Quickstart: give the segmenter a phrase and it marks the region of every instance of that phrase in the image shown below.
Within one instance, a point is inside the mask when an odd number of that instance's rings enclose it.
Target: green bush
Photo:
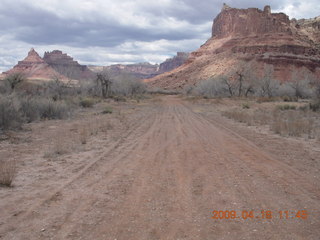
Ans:
[[[80,106],[84,107],[85,108],[90,108],[94,106],[95,102],[95,100],[91,98],[84,98],[80,100]]]
[[[297,102],[298,99],[294,96],[288,96],[286,95],[282,97],[283,101],[286,102]]]
[[[110,107],[106,107],[102,112],[102,114],[112,114],[113,113],[113,109]]]
[[[289,110],[296,110],[296,106],[287,104],[283,105],[279,105],[278,104],[277,109],[282,111]]]
[[[245,109],[250,109],[250,105],[248,103],[244,103],[243,105],[242,103],[242,108]]]

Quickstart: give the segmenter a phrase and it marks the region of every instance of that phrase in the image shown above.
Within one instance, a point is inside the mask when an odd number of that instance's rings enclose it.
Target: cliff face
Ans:
[[[306,35],[313,41],[319,44],[320,44],[320,17],[315,17],[317,18],[309,19],[305,19],[297,20],[299,21],[293,20],[292,22],[299,31]]]
[[[28,78],[38,79],[49,80],[56,76],[57,76],[62,79],[64,79],[64,77],[62,76],[47,64],[39,55],[36,51],[32,48],[29,52],[27,57],[23,60],[18,62],[18,64],[16,65],[10,70],[4,73],[4,75],[7,75],[15,73],[21,73],[23,74]]]
[[[165,62],[161,63],[158,72],[158,74],[171,71],[172,70],[184,64],[188,58],[189,57],[189,53],[182,52],[178,52],[177,54],[178,55],[174,57],[166,60]]]
[[[240,66],[255,66],[251,71],[257,76],[261,75],[266,64],[270,64],[274,66],[275,71],[273,77],[281,81],[291,81],[292,73],[306,68],[313,77],[320,77],[319,23],[318,18],[311,20],[289,20],[288,16],[282,13],[271,13],[270,7],[266,6],[263,11],[255,8],[243,9],[231,8],[225,4],[222,11],[214,20],[212,30],[212,37],[196,51],[191,53],[185,64],[178,68],[170,72],[158,76],[152,79],[147,80],[151,85],[159,87],[179,89],[187,85],[193,85],[200,81],[214,76],[223,75],[227,75],[231,72],[237,71]]]
[[[58,72],[63,75],[70,79],[83,80],[90,79],[94,79],[95,75],[87,66],[81,65],[71,57],[61,51],[57,50],[55,50],[51,52],[45,52],[43,59],[46,63]]]
[[[239,36],[245,37],[249,35],[259,35],[269,33],[286,33],[291,34],[290,23],[289,17],[282,13],[271,13],[271,9],[270,6],[266,6],[263,11],[256,8],[243,9],[229,8],[224,8],[222,12],[216,17],[213,24],[212,33],[212,37],[222,38],[227,37],[234,37]]]

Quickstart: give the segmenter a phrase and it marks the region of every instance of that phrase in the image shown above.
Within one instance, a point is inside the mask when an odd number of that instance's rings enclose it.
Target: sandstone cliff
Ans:
[[[90,79],[94,79],[95,75],[87,66],[83,65],[81,65],[71,57],[61,51],[57,50],[55,50],[51,52],[45,52],[43,59],[46,63],[58,72],[63,75],[70,79],[83,80]]]
[[[152,79],[146,80],[153,86],[167,88],[180,89],[187,85],[194,85],[200,81],[214,76],[223,75],[227,75],[238,70],[245,65],[254,67],[252,71],[257,76],[261,75],[266,64],[270,64],[274,66],[274,78],[280,81],[290,81],[292,77],[292,72],[301,70],[303,68],[307,69],[309,73],[316,77],[320,77],[320,67],[319,32],[319,23],[318,19],[299,21],[294,20],[290,21],[289,17],[282,13],[272,13],[270,7],[266,6],[263,11],[256,8],[242,9],[231,8],[225,4],[222,11],[214,20],[212,30],[212,37],[196,51],[191,53],[185,64],[178,68],[170,72],[158,76]]]
[[[178,52],[176,57],[170,58],[165,61],[166,62],[161,63],[158,72],[158,74],[168,72],[184,64],[188,58],[189,57],[189,53],[182,52]]]

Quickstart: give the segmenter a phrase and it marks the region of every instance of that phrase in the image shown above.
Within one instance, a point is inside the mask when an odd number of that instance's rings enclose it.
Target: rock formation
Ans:
[[[300,30],[303,34],[308,35],[309,38],[316,43],[320,44],[320,16],[312,19],[303,19],[296,21],[294,20],[292,21],[296,28]]]
[[[122,64],[118,64],[105,67],[102,69],[107,71],[115,78],[125,75],[130,76],[137,79],[144,79],[156,76],[160,65],[156,64],[155,65],[148,63],[138,63],[136,64],[128,64],[126,65]]]
[[[289,20],[288,16],[282,13],[271,13],[271,9],[268,5],[262,11],[256,8],[242,9],[231,8],[225,4],[222,11],[214,20],[212,30],[212,37],[203,45],[197,50],[191,54],[185,64],[172,71],[147,80],[151,85],[166,88],[180,89],[187,85],[193,85],[202,80],[221,75],[227,75],[240,70],[244,66],[255,66],[250,70],[259,78],[263,73],[266,64],[274,66],[274,78],[280,81],[290,81],[294,72],[307,69],[308,73],[315,77],[320,77],[320,59],[319,36],[319,18],[308,20]]]
[[[94,79],[95,75],[87,66],[83,65],[81,65],[71,57],[59,50],[55,50],[51,52],[45,52],[43,59],[46,63],[58,72],[63,75],[70,79],[83,80],[90,79]]]
[[[165,61],[166,62],[161,63],[158,72],[158,74],[168,72],[184,64],[188,58],[189,57],[189,53],[182,52],[178,52],[176,57],[170,58]]]
[[[35,79],[49,80],[56,76],[62,79],[64,79],[64,77],[62,76],[47,64],[39,55],[36,51],[32,48],[29,52],[27,57],[23,60],[18,62],[18,64],[14,66],[10,71],[4,72],[4,75],[9,75],[15,73],[20,73],[25,74],[26,78]]]
[[[167,59],[167,60],[159,65],[158,64],[142,63],[123,65],[125,64],[118,64],[105,67],[90,66],[89,69],[95,72],[99,72],[105,70],[109,71],[109,72],[113,77],[117,77],[121,75],[129,75],[135,78],[140,79],[145,79],[157,76],[158,75],[172,70],[180,66],[185,63],[188,58],[189,53],[182,52],[178,52],[177,55],[172,58]]]
[[[32,48],[29,52],[27,57],[23,60],[18,62],[18,64],[8,71],[3,74],[6,75],[16,73],[20,73],[24,74],[27,78],[32,79],[47,80],[51,80],[57,77],[58,78],[65,81],[68,80],[74,80],[91,79],[95,77],[95,73],[89,70],[87,66],[80,65],[78,62],[73,60],[73,58],[65,54],[58,50],[55,50],[51,52],[45,52],[44,57],[45,58],[41,58],[37,52]]]

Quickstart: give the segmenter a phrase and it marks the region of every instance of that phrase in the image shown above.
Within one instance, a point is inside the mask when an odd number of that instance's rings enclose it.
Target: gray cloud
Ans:
[[[172,55],[177,51],[191,51],[196,49],[209,38],[213,18],[220,12],[223,2],[219,0],[200,0],[196,2],[192,0],[160,0],[156,1],[140,0],[123,0],[119,3],[109,0],[66,0],[62,2],[58,0],[45,1],[39,0],[28,1],[24,0],[2,0],[0,7],[0,69],[3,70],[12,66],[32,47],[41,52],[46,50],[61,49],[84,63],[99,64],[105,64],[118,62],[161,61]],[[285,0],[254,1],[250,0],[239,1],[231,0],[224,1],[231,6],[242,8],[255,7],[262,8],[266,5],[271,5],[272,9],[285,12],[292,17],[314,17],[320,10],[316,0],[311,0],[307,2],[300,0],[293,1]]]

